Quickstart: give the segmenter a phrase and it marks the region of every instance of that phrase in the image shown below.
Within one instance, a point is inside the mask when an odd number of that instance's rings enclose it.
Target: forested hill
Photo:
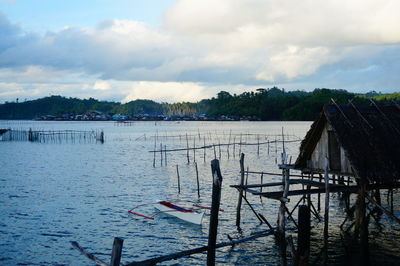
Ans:
[[[354,94],[344,90],[316,89],[312,92],[296,91],[286,91],[275,87],[268,89],[258,89],[254,92],[247,92],[237,95],[232,95],[225,91],[219,92],[216,97],[202,100],[196,103],[185,102],[172,104],[155,102],[150,100],[137,100],[122,104],[117,102],[99,101],[93,98],[87,99],[68,98],[60,96],[52,96],[30,101],[20,102],[7,102],[0,105],[0,119],[32,119],[43,115],[82,114],[95,110],[108,114],[134,115],[145,114],[155,115],[159,114],[168,115],[186,115],[205,114],[209,116],[219,116],[223,115],[241,117],[254,117],[264,120],[314,120],[324,104],[330,103],[332,98],[339,104],[346,104],[349,100],[358,105],[370,105],[369,98],[381,104],[386,104],[395,102],[400,103],[400,93],[384,94],[373,92],[365,94]]]

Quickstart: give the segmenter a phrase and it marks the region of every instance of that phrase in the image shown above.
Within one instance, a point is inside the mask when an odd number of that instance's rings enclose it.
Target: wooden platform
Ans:
[[[283,196],[283,191],[263,192],[258,191],[253,189],[256,188],[266,187],[281,186],[285,184],[282,182],[274,182],[272,183],[261,184],[237,185],[232,185],[230,186],[238,189],[242,189],[252,194],[268,198],[280,200]],[[309,195],[321,193],[325,193],[325,183],[321,182],[308,180],[304,179],[292,179],[289,184],[301,184],[318,188],[305,189],[289,190],[287,197],[292,196]],[[359,188],[358,186],[354,185],[350,186],[341,184],[329,184],[329,192],[338,192],[357,193]],[[367,186],[367,190],[377,189],[381,189],[400,188],[400,182],[395,183],[385,184],[371,184]]]

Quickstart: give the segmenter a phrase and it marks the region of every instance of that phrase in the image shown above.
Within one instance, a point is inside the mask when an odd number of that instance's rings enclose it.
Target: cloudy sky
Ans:
[[[300,89],[308,91],[323,87],[349,90],[355,92],[366,92],[372,90],[387,92],[400,91],[400,1],[396,0],[279,0],[112,0],[83,1],[69,0],[0,0],[0,102],[18,99],[33,99],[50,95],[58,95],[83,98],[92,97],[106,100],[127,101],[140,98],[171,102],[182,101],[195,101],[213,96],[220,90],[238,93],[264,87],[278,86],[290,90]]]

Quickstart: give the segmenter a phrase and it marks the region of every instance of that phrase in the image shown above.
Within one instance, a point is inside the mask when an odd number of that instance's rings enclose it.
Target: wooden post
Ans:
[[[278,222],[277,220],[278,228],[277,236],[278,238],[278,242],[280,246],[281,260],[281,265],[287,265],[286,254],[286,250],[285,229],[285,215],[286,207],[285,205],[287,201],[288,203],[288,198],[287,198],[289,190],[289,174],[290,176],[289,169],[284,168],[286,169],[283,169],[284,189],[282,198],[279,200],[281,201],[278,216]]]
[[[221,144],[219,138],[218,139],[219,153],[219,161],[221,158]]]
[[[227,151],[228,161],[230,157],[230,155],[229,151],[230,147],[231,136],[232,130],[230,130],[229,138],[227,147]]]
[[[198,196],[200,199],[200,191],[199,178],[198,169],[197,162],[195,162],[196,177],[197,183],[197,190]]]
[[[189,147],[188,136],[186,132],[186,137],[187,151],[187,163],[189,164],[190,163],[189,156]]]
[[[368,237],[368,220],[366,216],[366,205],[365,201],[366,193],[366,187],[367,183],[364,179],[360,178],[359,184],[360,188],[356,204],[357,204],[356,221],[356,233],[359,232],[361,253],[360,260],[361,265],[369,265],[369,260]]]
[[[166,152],[167,149],[165,144],[164,147],[164,154],[165,152],[164,156],[165,162],[165,166],[167,166],[167,150]]]
[[[329,181],[328,166],[328,162],[325,168],[325,173],[324,177],[325,183],[325,203],[324,222],[324,238],[325,258],[325,263],[327,263],[328,255],[328,239],[329,235],[328,235],[329,215]]]
[[[100,133],[100,142],[103,143],[104,143],[104,133],[102,130]]]
[[[248,180],[249,172],[249,168],[247,165],[246,177],[245,181],[245,185],[248,185]],[[245,189],[244,195],[245,193],[245,197],[247,197],[247,192]]]
[[[193,161],[196,162],[196,140],[195,142],[196,138],[194,136],[193,141],[193,146],[194,144],[193,149]]]
[[[163,165],[163,146],[161,142],[160,144],[160,161],[162,167]]]
[[[235,144],[236,138],[236,136],[234,136],[233,145],[233,156],[235,159],[236,154],[235,156],[235,148],[236,142]]]
[[[263,174],[264,174],[262,171],[261,175],[260,180],[261,178],[260,183],[261,184],[263,184]],[[262,192],[263,187],[261,185],[260,190],[260,192],[261,194]],[[260,193],[260,201],[261,200],[262,202],[262,197]]]
[[[116,237],[114,240],[112,252],[110,266],[119,266],[120,264],[122,250],[123,244],[123,239]]]
[[[317,207],[318,212],[320,212],[321,208],[321,206],[320,193],[318,193],[317,204],[318,204]],[[322,180],[322,176],[323,175],[319,174],[319,181],[321,184]]]
[[[218,217],[220,206],[221,193],[222,181],[222,177],[218,160],[214,159],[211,163],[212,173],[213,178],[212,199],[211,214],[210,218],[209,233],[208,241],[207,264],[208,266],[215,265],[215,255],[216,243],[218,228]]]
[[[206,146],[205,137],[204,135],[203,140],[204,154],[203,153],[204,164],[206,161]]]
[[[176,165],[177,176],[178,186],[178,193],[180,193],[180,177],[179,172],[178,165]]]
[[[239,154],[243,153],[241,152],[242,142],[242,134],[240,134],[240,138],[239,149]]]
[[[240,187],[239,194],[237,208],[236,225],[239,229],[240,227],[241,213],[241,209],[243,193],[243,189],[241,188]],[[243,186],[245,177],[244,168],[244,156],[246,156],[242,153],[240,157],[240,171],[241,177],[239,185]]]
[[[33,135],[32,130],[30,127],[29,132],[28,140],[31,142],[33,141]]]
[[[298,232],[297,251],[298,251],[295,265],[308,265],[309,254],[310,250],[310,232],[311,228],[310,221],[310,210],[308,206],[306,205],[301,205],[299,206],[298,219]]]
[[[218,158],[216,156],[216,151],[215,144],[213,144],[214,154],[214,159]]]
[[[257,134],[257,156],[259,156],[260,147],[259,134]]]

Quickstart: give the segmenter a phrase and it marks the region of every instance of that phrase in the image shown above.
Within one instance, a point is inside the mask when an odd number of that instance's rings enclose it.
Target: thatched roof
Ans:
[[[318,141],[327,122],[332,126],[339,143],[343,148],[353,170],[357,177],[380,182],[386,182],[400,179],[400,106],[374,106],[334,105],[325,105],[319,118],[312,125],[301,145],[300,150],[300,154],[296,161],[295,167],[299,169],[305,168]]]

